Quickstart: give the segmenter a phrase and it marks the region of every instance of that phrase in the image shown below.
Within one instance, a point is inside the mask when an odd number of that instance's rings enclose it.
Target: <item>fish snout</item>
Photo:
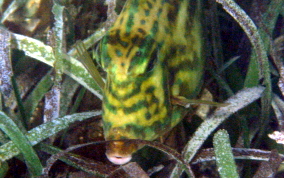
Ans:
[[[120,165],[128,163],[132,158],[132,155],[138,148],[137,144],[136,144],[132,142],[132,143],[126,140],[124,142],[124,140],[122,141],[113,141],[109,142],[106,146],[106,155],[109,161],[113,163],[114,164]]]
[[[110,155],[106,153],[106,155],[109,161],[113,163],[114,164],[118,165],[122,165],[128,163],[132,158],[132,156],[131,155],[127,156],[114,155],[112,154]]]

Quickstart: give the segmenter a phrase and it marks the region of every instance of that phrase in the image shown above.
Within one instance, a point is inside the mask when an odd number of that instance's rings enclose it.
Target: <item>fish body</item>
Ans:
[[[170,130],[180,122],[186,112],[185,108],[181,106],[175,105],[170,101],[173,96],[182,96],[186,98],[194,98],[198,93],[202,80],[204,62],[203,55],[202,26],[200,21],[201,9],[199,0],[128,0],[119,16],[104,38],[101,41],[98,48],[99,57],[98,62],[107,73],[107,78],[104,90],[103,109],[103,123],[105,140],[124,140],[131,139],[154,140]],[[131,154],[139,148],[137,145],[129,145],[129,143],[116,141],[109,145],[106,154],[111,161],[116,164],[123,164],[131,159]]]

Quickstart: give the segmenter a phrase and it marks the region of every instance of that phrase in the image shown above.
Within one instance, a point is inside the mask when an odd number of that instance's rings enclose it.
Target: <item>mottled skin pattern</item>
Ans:
[[[200,21],[200,7],[199,0],[128,0],[124,8],[113,26],[102,40],[98,49],[99,56],[98,61],[107,73],[107,79],[106,86],[104,90],[103,111],[104,132],[106,140],[136,139],[153,140],[167,132],[177,125],[183,117],[186,110],[180,106],[172,105],[171,100],[171,96],[183,96],[187,98],[191,98],[195,97],[199,90],[202,79],[203,69],[202,42],[202,29]],[[123,142],[120,144],[108,147],[109,154],[113,152],[124,155],[130,155],[139,147],[135,146],[130,146],[130,150],[125,149]]]

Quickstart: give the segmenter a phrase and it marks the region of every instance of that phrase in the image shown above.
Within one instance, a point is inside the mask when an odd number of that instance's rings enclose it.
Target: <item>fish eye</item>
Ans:
[[[155,49],[151,55],[150,60],[149,58],[149,62],[147,66],[146,71],[148,72],[152,71],[158,59],[157,49],[156,51]]]

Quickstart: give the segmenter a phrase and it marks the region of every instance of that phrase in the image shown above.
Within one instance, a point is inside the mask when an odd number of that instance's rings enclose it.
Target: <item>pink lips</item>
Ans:
[[[112,155],[110,156],[106,154],[107,157],[109,161],[113,163],[113,164],[120,165],[128,163],[132,158],[131,156],[124,156],[126,157]]]

